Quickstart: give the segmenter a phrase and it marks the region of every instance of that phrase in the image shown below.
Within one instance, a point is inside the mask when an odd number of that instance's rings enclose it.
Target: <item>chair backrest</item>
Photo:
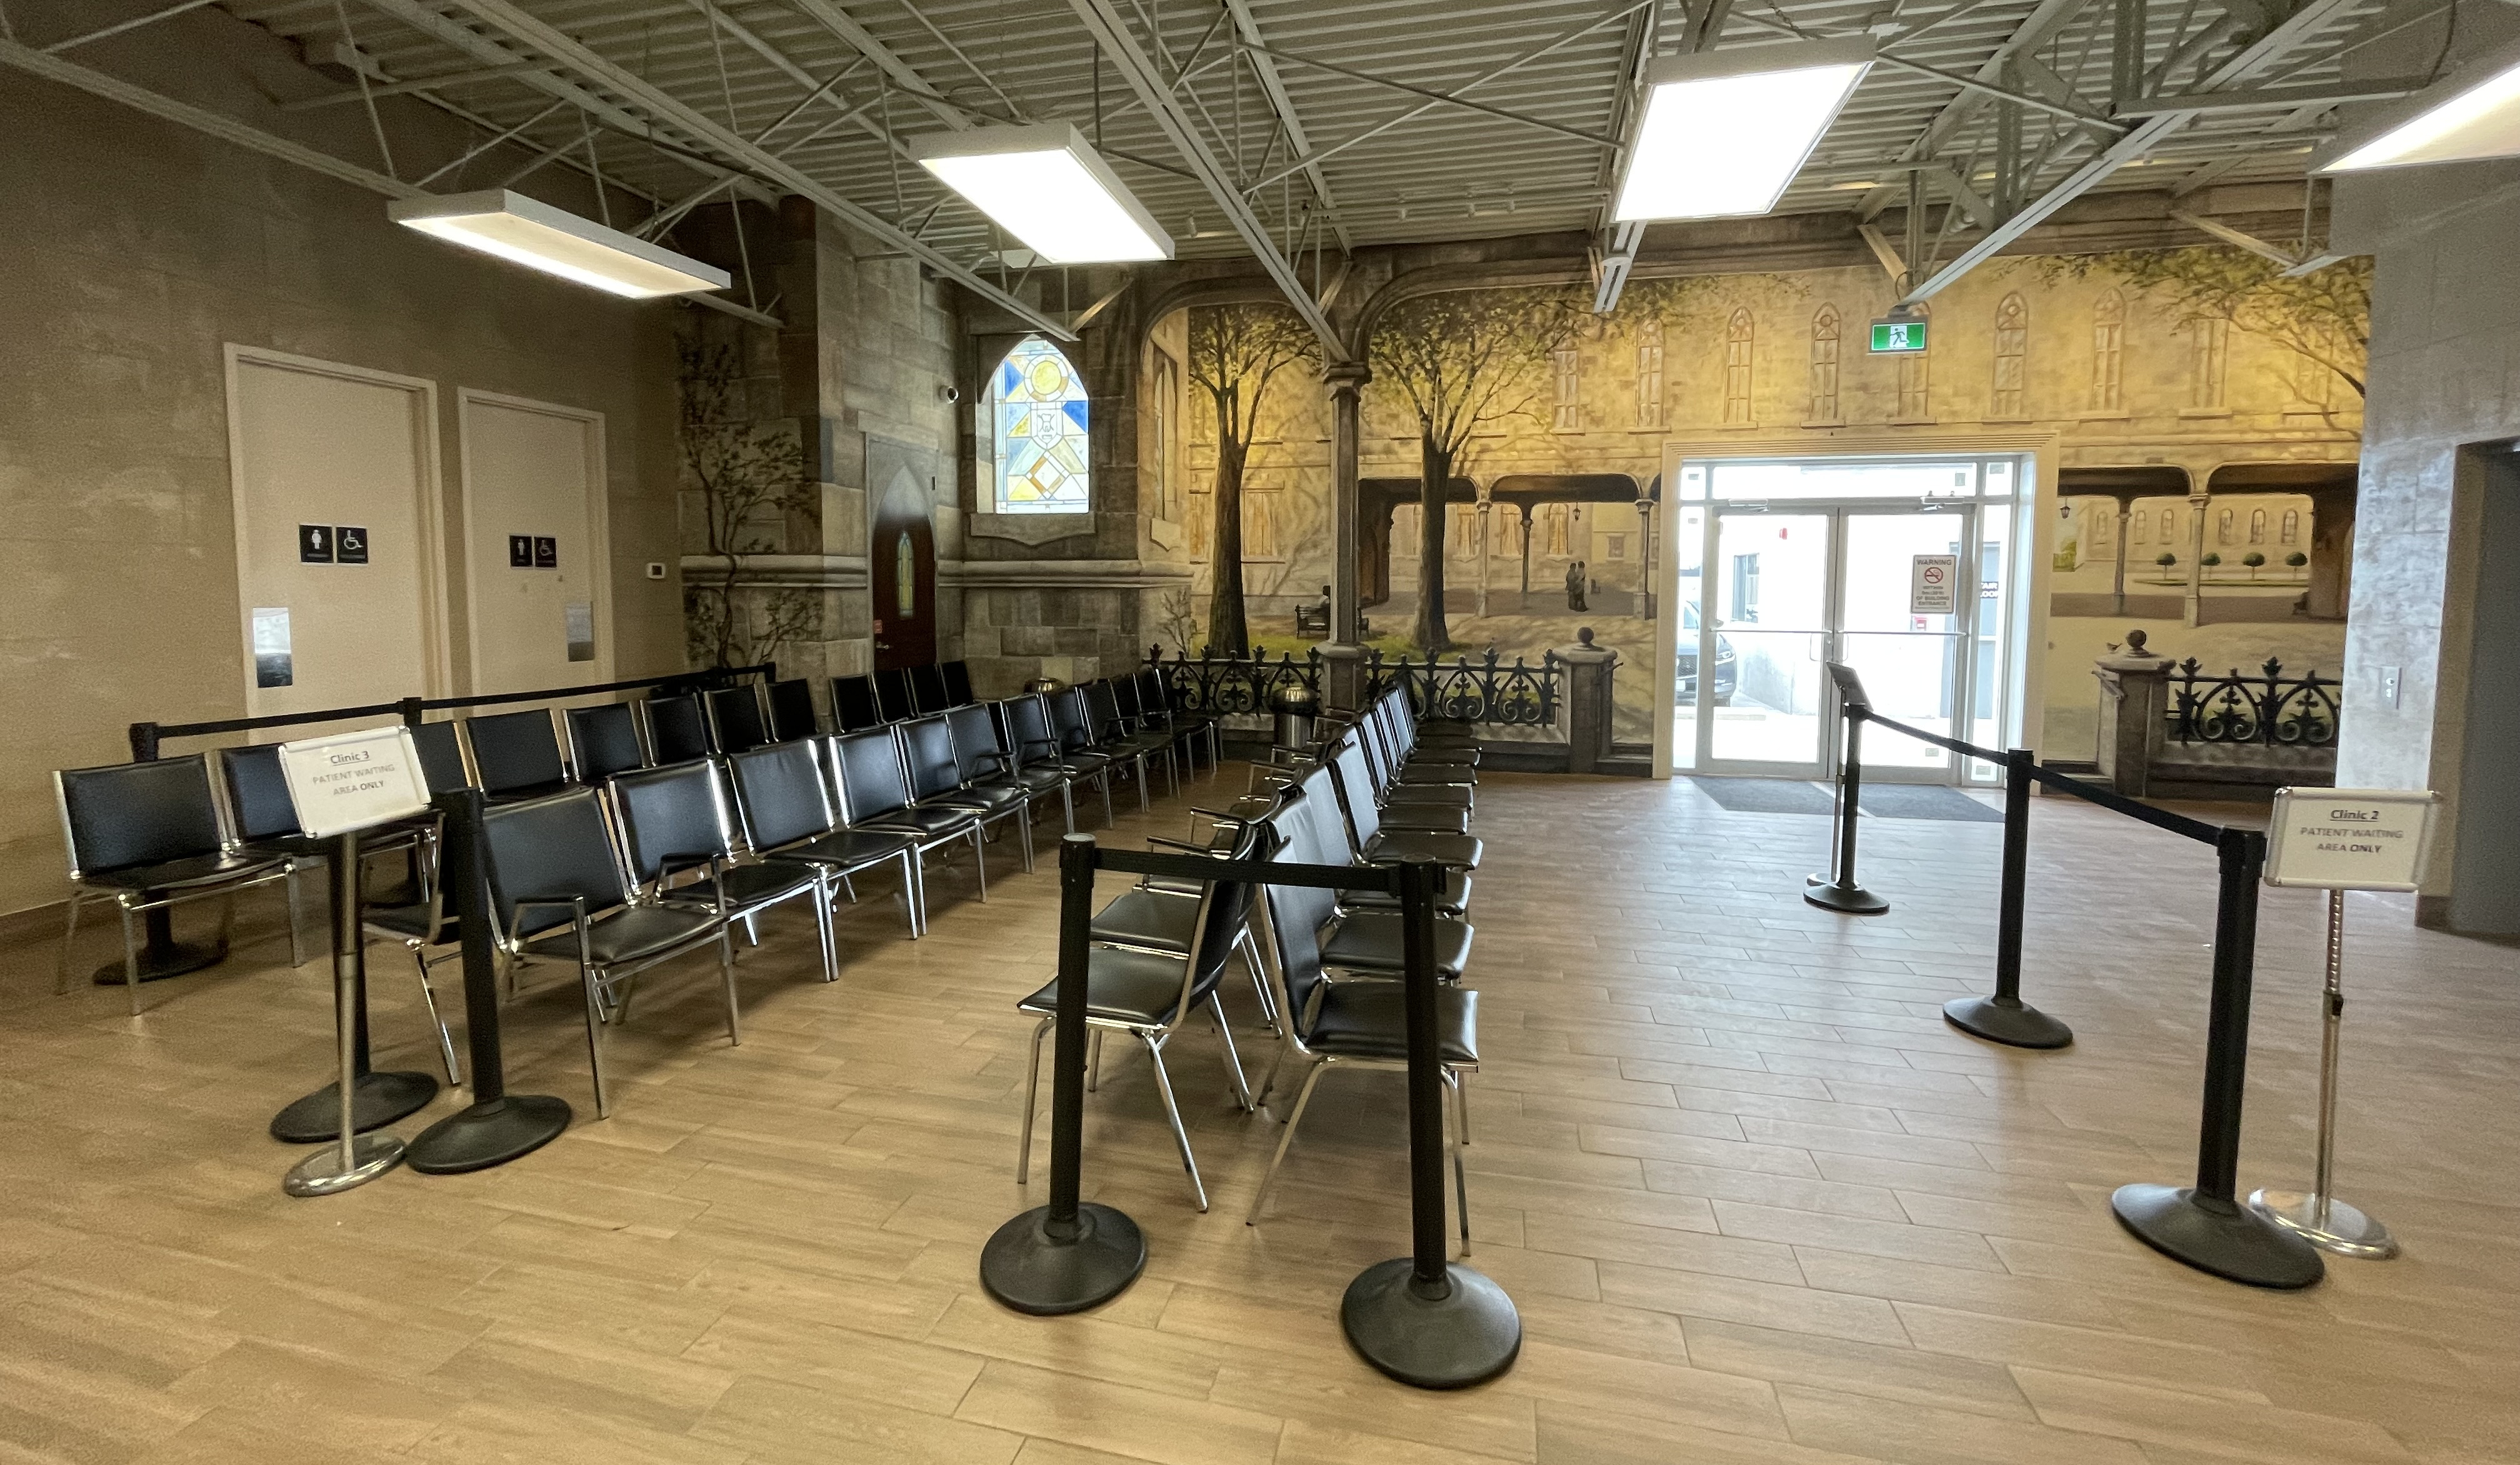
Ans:
[[[1167,674],[1155,667],[1149,666],[1141,669],[1132,679],[1139,685],[1142,709],[1150,712],[1168,712],[1172,710],[1171,688]]]
[[[1292,863],[1342,866],[1351,865],[1353,857],[1346,844],[1344,829],[1336,824],[1337,812],[1317,777],[1302,779],[1288,789],[1279,807],[1267,819],[1280,839],[1283,858]],[[1324,888],[1289,887],[1273,909],[1304,922],[1307,930],[1317,930],[1336,913],[1337,892]]]
[[[770,740],[764,723],[760,694],[750,683],[713,689],[705,695],[716,750],[728,753],[743,751]]]
[[[1107,680],[1099,680],[1086,686],[1083,689],[1093,729],[1098,737],[1115,737],[1125,734],[1124,718],[1113,684]]]
[[[877,704],[873,678],[861,675],[832,678],[831,687],[835,731],[842,733],[865,731],[881,725],[884,720]]]
[[[828,796],[816,740],[797,740],[770,744],[734,755],[728,759],[746,840],[755,852],[766,852],[830,832],[837,823]]]
[[[72,874],[90,873],[219,853],[223,837],[204,755],[197,753],[169,759],[57,772],[55,776]]]
[[[1026,693],[1007,700],[1000,704],[1006,715],[1006,732],[1017,762],[1024,765],[1058,761],[1058,734],[1052,721],[1047,698],[1040,693]]]
[[[467,768],[456,726],[453,722],[424,722],[410,729],[424,779],[432,795],[472,786],[472,777]]]
[[[808,681],[801,678],[771,683],[768,688],[772,735],[777,740],[789,740],[814,736],[820,732]]]
[[[1098,742],[1085,689],[1080,687],[1070,687],[1045,695],[1060,745],[1064,750],[1079,751],[1093,749]]]
[[[256,840],[300,833],[300,826],[280,764],[278,743],[219,749],[217,754],[235,826],[240,839]]]
[[[577,780],[594,786],[614,775],[645,767],[647,759],[639,737],[635,715],[628,704],[615,703],[565,710],[564,716],[571,761]]]
[[[942,714],[914,719],[900,728],[901,747],[914,799],[923,800],[954,791],[961,787],[963,780],[948,721]]]
[[[846,819],[855,823],[906,808],[912,797],[903,770],[895,732],[886,729],[837,736],[829,740],[832,770]]]
[[[1351,732],[1340,737],[1325,760],[1330,773],[1333,791],[1346,820],[1355,847],[1363,851],[1379,832],[1379,820],[1373,785],[1356,737]]]
[[[952,704],[941,667],[932,663],[910,668],[909,675],[914,705],[917,713],[923,716],[941,712]]]
[[[1248,919],[1256,889],[1249,882],[1218,880],[1203,885],[1201,909],[1193,930],[1192,947],[1186,959],[1185,999],[1216,981],[1234,949],[1237,933]],[[1277,833],[1264,822],[1251,825],[1236,840],[1230,855],[1237,860],[1270,860],[1278,853]],[[1176,1014],[1176,1022],[1188,1015],[1188,1001]]]
[[[900,668],[877,670],[873,675],[876,703],[882,720],[886,722],[906,721],[917,713],[908,671]]]
[[[1268,935],[1277,959],[1268,963],[1278,980],[1281,1008],[1289,1031],[1299,1042],[1306,1036],[1302,1025],[1313,992],[1324,978],[1318,936],[1319,925],[1302,899],[1308,892],[1299,886],[1272,884],[1265,887],[1268,915]],[[1296,845],[1284,845],[1275,857],[1291,864],[1313,863]]]
[[[1118,715],[1134,726],[1144,726],[1146,711],[1143,705],[1137,677],[1108,678],[1105,683],[1113,696]]]
[[[997,721],[997,710],[990,705],[958,705],[946,714],[957,767],[963,783],[1003,777],[1008,771],[1006,755],[1008,751]]]
[[[542,709],[467,719],[462,726],[472,746],[472,762],[483,791],[490,794],[561,783],[566,778],[550,712]]]
[[[634,884],[649,885],[679,872],[733,854],[733,835],[718,766],[713,760],[700,760],[651,770],[637,770],[613,777],[607,785]]]
[[[567,902],[582,898],[591,915],[627,904],[628,891],[606,825],[597,790],[580,787],[542,798],[489,808],[482,820],[494,916],[512,941],[568,924]],[[532,902],[559,902],[527,909]]]
[[[942,663],[941,670],[949,704],[953,706],[968,706],[975,701],[967,660],[958,660]]]
[[[654,763],[661,766],[705,757],[711,751],[706,725],[698,697],[691,694],[650,698],[644,704],[648,724],[649,745]]]

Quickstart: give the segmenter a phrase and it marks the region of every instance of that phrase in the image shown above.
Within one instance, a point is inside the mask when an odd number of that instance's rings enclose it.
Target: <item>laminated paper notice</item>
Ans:
[[[571,662],[587,662],[595,659],[594,627],[591,602],[566,602],[564,606],[565,637],[567,660]]]
[[[293,685],[293,673],[290,611],[288,607],[253,607],[250,612],[250,634],[256,685],[258,688],[286,688]]]

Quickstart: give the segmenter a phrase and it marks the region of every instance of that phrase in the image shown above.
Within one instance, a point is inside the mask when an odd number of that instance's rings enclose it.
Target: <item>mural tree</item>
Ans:
[[[1381,320],[1371,346],[1373,378],[1400,391],[1417,419],[1420,464],[1420,542],[1418,594],[1411,641],[1431,654],[1452,647],[1445,611],[1445,493],[1476,431],[1484,425],[1527,411],[1551,355],[1588,323],[1587,301],[1566,290],[1546,288],[1439,292],[1402,301]]]
[[[724,559],[725,569],[714,582],[686,576],[686,636],[695,665],[724,667],[771,661],[788,643],[809,638],[820,624],[820,603],[809,592],[774,590],[756,601],[739,598],[735,581],[742,555],[776,551],[784,542],[788,516],[814,508],[816,494],[805,478],[800,451],[790,422],[760,422],[744,415],[745,392],[738,350],[732,343],[687,336],[677,341],[679,379],[678,440],[688,486],[699,494],[705,553]]]
[[[2331,371],[2362,396],[2368,348],[2372,261],[2367,257],[2349,258],[2297,278],[2287,276],[2281,264],[2257,254],[2228,246],[2196,246],[2177,249],[2128,250],[2044,259],[2039,268],[2050,280],[2107,274],[2134,289],[2166,297],[2182,326],[2217,319],[2239,331],[2266,337]]]
[[[1244,605],[1241,537],[1243,473],[1263,402],[1273,379],[1287,368],[1317,360],[1318,344],[1310,330],[1290,309],[1276,305],[1240,304],[1192,310],[1189,324],[1189,370],[1192,379],[1207,395],[1214,412],[1217,433],[1217,461],[1212,494],[1211,591],[1207,642],[1211,649],[1239,657],[1249,650]]]

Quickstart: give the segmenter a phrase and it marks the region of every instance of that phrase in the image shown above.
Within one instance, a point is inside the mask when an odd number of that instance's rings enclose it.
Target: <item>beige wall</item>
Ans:
[[[431,379],[438,384],[438,440],[450,515],[461,497],[455,388],[468,385],[604,413],[616,669],[624,677],[679,668],[683,651],[678,583],[645,579],[646,562],[675,560],[668,305],[627,303],[459,250],[387,223],[382,198],[15,72],[0,89],[0,188],[16,226],[0,233],[0,669],[11,695],[0,725],[0,912],[59,900],[65,865],[49,771],[126,758],[125,725],[243,716],[247,685],[232,536],[223,348],[230,341]],[[270,110],[262,88],[296,60],[269,34],[206,10],[140,34],[112,64],[204,105]],[[461,555],[447,564],[458,687],[465,682]]]

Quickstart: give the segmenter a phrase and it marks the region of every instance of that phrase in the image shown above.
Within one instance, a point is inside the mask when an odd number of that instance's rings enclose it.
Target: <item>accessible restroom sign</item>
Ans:
[[[2276,790],[2269,824],[2270,849],[2265,878],[2270,885],[2409,892],[2416,890],[2431,832],[2438,795],[2425,790],[2383,790],[2288,787]]]

